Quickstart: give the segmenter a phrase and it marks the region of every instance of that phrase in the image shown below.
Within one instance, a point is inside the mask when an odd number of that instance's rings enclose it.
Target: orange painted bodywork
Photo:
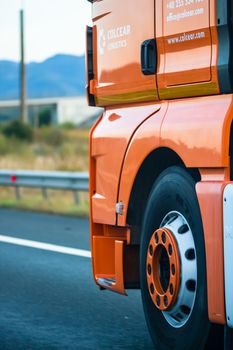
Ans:
[[[115,207],[118,194],[118,184],[121,173],[121,169],[128,144],[136,131],[145,120],[158,111],[161,107],[160,103],[158,104],[151,104],[134,107],[130,106],[122,109],[106,110],[100,124],[94,131],[92,137],[92,158],[95,163],[95,188],[92,200],[93,209],[92,210],[92,217],[94,222],[112,225],[116,225],[116,214]]]
[[[203,179],[203,184],[217,182],[221,188],[221,192],[216,194],[216,202],[209,198],[207,192],[202,196],[200,192],[200,205],[202,214],[205,236],[207,259],[209,317],[212,322],[225,323],[224,303],[223,262],[221,258],[223,256],[222,241],[213,238],[213,230],[205,222],[215,223],[208,219],[212,217],[210,202],[216,207],[215,212],[218,225],[216,229],[218,237],[222,237],[221,220],[221,199],[223,183],[229,180],[229,147],[230,129],[233,113],[232,95],[224,95],[222,96],[204,97],[192,99],[163,102],[159,104],[112,109],[107,110],[99,126],[95,130],[92,137],[92,162],[96,167],[96,173],[91,172],[92,176],[98,179],[92,197],[92,221],[107,225],[115,225],[117,220],[118,226],[127,227],[127,214],[131,191],[137,174],[145,158],[154,150],[165,147],[175,151],[183,161],[187,168],[200,168]],[[138,127],[135,121],[143,108],[148,108],[147,118],[143,119]],[[115,204],[121,200],[124,204],[124,213],[116,218]],[[121,128],[114,126],[109,129],[109,119],[114,121],[121,120]],[[220,259],[217,268],[213,268],[213,258],[216,262],[216,251]],[[100,150],[99,154],[93,150],[93,145]],[[102,258],[102,263],[106,263],[106,258]],[[116,115],[122,116],[118,119],[114,119]],[[189,111],[196,111],[191,116]],[[214,190],[218,190],[218,186],[214,186]],[[100,165],[98,158],[102,159]]]
[[[120,104],[130,102],[148,101],[158,99],[156,88],[155,76],[146,76],[142,74],[140,62],[140,46],[143,41],[149,38],[154,38],[155,34],[154,21],[154,0],[141,1],[127,0],[122,7],[118,1],[112,0],[96,2],[93,7],[93,24],[95,29],[94,44],[98,49],[94,51],[96,85],[95,90],[96,105],[103,106],[114,104]]]
[[[188,4],[183,8],[168,9],[169,0],[149,0],[145,1],[137,0],[128,0],[124,3],[113,0],[94,1],[93,8],[93,43],[94,74],[95,78],[91,83],[97,106],[106,106],[133,102],[154,101],[160,99],[168,99],[184,97],[218,94],[219,90],[217,72],[217,50],[218,39],[216,25],[216,9],[214,0],[204,0],[200,3]],[[143,75],[141,70],[140,49],[144,40],[156,38],[157,52],[157,75]],[[189,14],[194,12],[194,15],[182,18],[182,22],[177,16],[181,16],[184,12]]]
[[[173,19],[183,14],[184,8],[178,7],[172,10],[168,5],[169,1],[159,0],[156,3],[156,13],[161,14],[163,16],[156,16],[156,34],[159,57],[159,61],[157,77],[158,91],[160,99],[169,99],[183,97],[218,94],[219,90],[217,72],[217,49],[218,39],[216,27],[216,14],[215,1],[211,0],[206,0],[198,4],[194,2],[185,8],[186,13],[193,11],[203,10],[203,12],[192,17],[186,16],[182,21]]]
[[[125,226],[130,195],[136,175],[143,161],[150,153],[156,149],[164,147],[168,148],[176,152],[188,168],[225,168],[229,167],[229,154],[228,156],[230,128],[233,112],[232,95],[226,95],[171,101],[162,103],[161,111],[147,120],[137,131],[132,139],[127,151],[122,169],[119,190],[119,198],[115,201],[122,201],[125,205],[125,210],[122,216],[118,216],[118,225]],[[137,163],[135,163],[135,157],[137,157]]]
[[[90,136],[90,172],[91,232],[94,276],[97,284],[105,288],[125,294],[125,282],[128,277],[125,273],[124,259],[131,242],[131,230],[127,218],[131,194],[136,177],[143,163],[151,153],[164,148],[171,150],[180,158],[186,168],[200,169],[201,181],[196,187],[203,223],[207,265],[208,299],[209,318],[213,322],[225,324],[222,214],[222,194],[225,183],[230,181],[229,145],[231,125],[233,117],[233,94],[220,95],[217,70],[218,58],[218,36],[216,26],[216,6],[214,0],[203,0],[202,5],[191,5],[185,11],[195,11],[201,7],[204,12],[180,21],[166,18],[176,18],[181,13],[176,9],[166,9],[169,1],[158,0],[154,1],[128,0],[124,2],[112,0],[101,0],[93,2],[93,40],[94,78],[91,82],[91,91],[98,106],[105,106],[105,111],[101,119],[93,129]],[[149,76],[142,75],[140,61],[140,45],[144,40],[152,38],[156,38],[158,58],[157,74]],[[108,287],[101,284],[100,279],[110,279],[114,282]],[[123,213],[117,214],[116,204],[122,202]],[[126,40],[127,46],[122,42]]]
[[[223,208],[222,201],[223,191],[226,184],[224,181],[208,181],[204,181],[197,184],[196,189],[201,212],[205,237],[205,245],[207,260],[207,276],[208,302],[209,318],[212,322],[224,324],[226,319],[225,312],[225,303],[224,280],[224,263],[223,240],[223,235],[222,231],[223,225],[223,214],[222,216]]]

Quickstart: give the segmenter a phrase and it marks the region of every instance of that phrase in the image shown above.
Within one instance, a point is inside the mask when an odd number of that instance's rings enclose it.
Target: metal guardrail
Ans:
[[[52,189],[69,190],[75,192],[87,192],[89,189],[89,178],[88,173],[80,172],[73,172],[51,171],[11,170],[0,170],[0,186],[4,186],[15,187],[16,193],[17,198],[20,198],[20,187],[37,188],[41,188],[44,197],[48,198],[47,189]]]

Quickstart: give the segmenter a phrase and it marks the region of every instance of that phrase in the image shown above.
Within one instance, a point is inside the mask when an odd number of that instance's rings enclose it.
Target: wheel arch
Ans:
[[[133,230],[133,234],[132,241],[137,244],[140,238],[140,230],[146,205],[149,195],[154,183],[161,173],[166,169],[172,166],[178,166],[186,170],[192,177],[196,183],[201,180],[200,172],[198,168],[187,168],[182,160],[177,153],[170,149],[171,148],[162,147],[154,150],[145,158],[138,171],[134,180],[130,196],[126,220],[127,224],[131,226],[136,228],[136,230]]]

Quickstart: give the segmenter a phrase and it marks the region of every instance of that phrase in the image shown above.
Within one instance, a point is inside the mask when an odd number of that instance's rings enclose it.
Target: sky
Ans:
[[[58,53],[80,55],[85,52],[85,33],[86,25],[91,25],[91,4],[86,0],[0,0],[0,60],[3,59],[18,61],[20,56],[19,27],[19,9],[24,6],[25,14],[25,34],[26,62],[34,61],[39,62]]]

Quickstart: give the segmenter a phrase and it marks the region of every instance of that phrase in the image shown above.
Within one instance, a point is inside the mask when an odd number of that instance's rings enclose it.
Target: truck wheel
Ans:
[[[195,190],[195,182],[183,168],[171,167],[163,172],[155,183],[150,195],[145,212],[143,224],[141,243],[140,260],[141,291],[144,310],[147,323],[156,350],[203,350],[208,341],[211,327],[208,317],[207,304],[206,267],[204,240],[201,216]]]
[[[233,349],[233,330],[227,326],[225,326],[225,345],[224,350],[229,350]]]

